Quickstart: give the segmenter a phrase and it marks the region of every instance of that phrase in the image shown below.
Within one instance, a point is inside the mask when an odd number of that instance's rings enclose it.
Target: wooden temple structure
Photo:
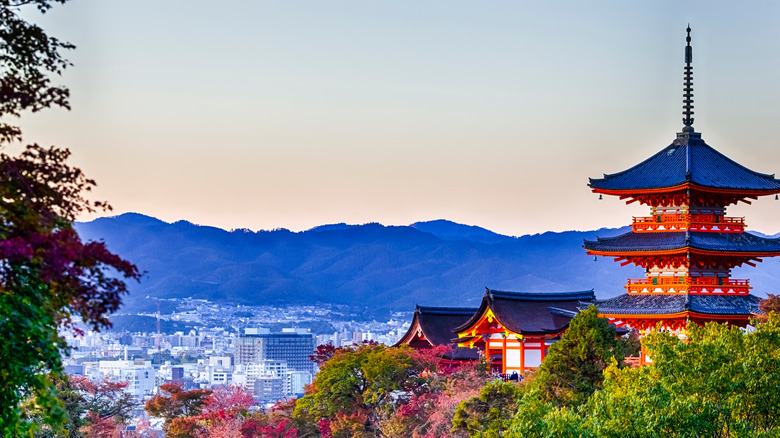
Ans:
[[[521,374],[525,371],[539,366],[546,356],[548,347],[560,338],[578,312],[580,308],[594,302],[595,298],[593,290],[577,292],[508,292],[486,289],[481,305],[468,321],[453,329],[460,347],[479,348],[491,365],[492,369],[505,374],[515,372]]]
[[[692,53],[689,27],[685,51],[684,127],[671,144],[646,160],[624,171],[590,180],[589,186],[595,194],[617,196],[628,203],[639,202],[650,207],[650,216],[633,218],[632,231],[615,237],[585,241],[584,247],[590,255],[610,257],[624,265],[632,263],[646,269],[646,278],[628,280],[625,294],[596,303],[601,314],[619,326],[633,327],[644,333],[660,325],[664,329],[682,336],[688,321],[702,324],[712,321],[745,327],[758,311],[759,298],[750,294],[751,287],[747,279],[733,279],[730,270],[741,265],[753,266],[764,258],[780,255],[780,239],[766,238],[746,232],[744,218],[726,216],[726,207],[742,202],[749,204],[758,197],[780,193],[780,181],[772,175],[755,172],[733,161],[706,144],[699,133],[693,130],[693,114]]]
[[[514,372],[521,374],[525,371],[539,366],[546,355],[548,347],[557,341],[581,308],[593,303],[596,299],[593,290],[577,292],[509,292],[486,289],[480,307],[476,308],[424,307],[417,306],[410,327],[395,345],[405,344],[415,348],[429,348],[440,345],[447,345],[452,348],[442,356],[442,364],[449,365],[476,360],[482,356],[489,362],[493,371],[508,374]]]
[[[442,364],[451,365],[479,359],[479,352],[468,348],[461,347],[452,341],[454,328],[459,326],[469,320],[478,309],[474,308],[430,307],[423,307],[418,305],[415,310],[409,329],[393,346],[405,344],[417,349],[424,349],[442,345],[451,346],[450,350],[442,356]]]

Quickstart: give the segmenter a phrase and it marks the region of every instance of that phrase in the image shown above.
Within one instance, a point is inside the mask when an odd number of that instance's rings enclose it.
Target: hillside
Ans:
[[[360,305],[391,310],[410,310],[415,304],[460,306],[477,305],[486,286],[495,289],[526,291],[560,291],[594,289],[601,299],[622,293],[626,278],[643,277],[641,268],[620,266],[609,259],[588,257],[582,247],[582,240],[619,234],[626,229],[606,229],[584,232],[574,231],[513,237],[500,235],[485,229],[442,220],[416,223],[409,226],[327,224],[301,233],[282,230],[252,232],[245,230],[228,231],[181,221],[169,224],[145,215],[130,213],[76,225],[84,239],[105,241],[111,250],[136,263],[146,274],[140,284],[130,284],[131,294],[125,300],[125,312],[151,308],[146,296],[169,298],[189,297],[256,305],[306,304],[319,302]],[[750,277],[756,294],[772,292],[780,271],[778,262],[769,261],[735,274],[736,278]]]

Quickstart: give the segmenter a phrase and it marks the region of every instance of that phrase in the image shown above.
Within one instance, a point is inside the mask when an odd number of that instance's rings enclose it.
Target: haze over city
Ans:
[[[72,111],[54,110],[22,118],[26,141],[71,148],[74,162],[100,184],[93,197],[110,201],[118,213],[136,211],[168,221],[183,220],[226,228],[302,230],[334,222],[401,224],[443,218],[511,235],[626,225],[632,215],[647,215],[647,208],[608,199],[599,202],[586,186],[588,178],[624,170],[668,145],[681,128],[684,35],[688,22],[693,29],[695,128],[709,144],[736,161],[765,174],[780,171],[774,130],[778,116],[780,53],[779,5],[769,1],[746,6],[730,2],[493,2],[431,1],[427,2],[151,1],[76,0],[35,19],[53,35],[78,47],[66,55],[75,63],[61,79],[71,90]],[[771,234],[779,231],[775,218],[780,201],[761,199],[743,214],[744,206],[729,208],[729,216],[748,216],[749,228]]]

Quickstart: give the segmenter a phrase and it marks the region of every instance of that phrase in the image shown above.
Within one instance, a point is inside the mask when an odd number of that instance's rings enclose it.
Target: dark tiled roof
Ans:
[[[760,313],[758,308],[759,298],[752,295],[718,295],[696,294],[624,294],[614,298],[595,302],[600,313],[610,315],[633,315],[646,314],[650,315],[671,314],[688,311],[705,314],[720,315],[748,315]]]
[[[478,321],[479,317],[489,308],[504,327],[516,333],[527,335],[551,334],[558,333],[567,327],[574,314],[569,312],[576,312],[584,302],[590,303],[596,299],[593,290],[573,292],[506,292],[487,289],[479,310],[475,312],[474,316],[453,331],[464,330]]]
[[[445,345],[452,344],[452,329],[458,326],[470,318],[478,310],[475,308],[431,307],[427,307],[417,306],[414,315],[412,322],[407,332],[395,345],[400,344],[402,340],[406,339],[412,335],[411,330],[415,329],[415,322],[418,323],[424,335],[429,341],[435,345]]]
[[[749,233],[727,233],[693,232],[686,231],[684,232],[659,232],[639,233],[629,232],[618,236],[607,238],[599,238],[595,241],[585,241],[583,246],[586,250],[609,252],[644,251],[656,251],[682,249],[688,247],[703,250],[731,252],[780,252],[780,238],[765,238]]]
[[[442,355],[442,358],[445,359],[457,361],[470,361],[479,359],[480,351],[478,348],[460,347],[454,347],[451,352],[446,353]]]
[[[477,312],[477,308],[456,308],[434,307],[422,307],[418,306],[415,312],[423,332],[427,339],[428,339],[436,345],[444,345],[452,343],[452,329],[462,324],[469,319]]]
[[[735,162],[712,148],[699,138],[677,139],[669,146],[642,162],[622,172],[604,176],[600,179],[590,179],[589,186],[594,189],[611,190],[626,190],[674,187],[689,182],[709,188],[753,190],[765,190],[780,191],[780,180],[775,179],[774,176],[755,172]]]

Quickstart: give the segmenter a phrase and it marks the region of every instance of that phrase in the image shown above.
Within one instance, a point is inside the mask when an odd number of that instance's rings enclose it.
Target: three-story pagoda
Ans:
[[[666,330],[682,334],[689,321],[701,324],[711,321],[745,326],[758,311],[758,298],[751,294],[748,279],[731,279],[731,269],[746,264],[752,267],[763,258],[780,255],[780,239],[765,238],[746,232],[744,218],[726,216],[726,207],[740,202],[749,203],[758,197],[780,193],[780,181],[772,175],[755,172],[733,161],[706,144],[693,128],[693,97],[691,36],[688,27],[685,51],[685,71],[683,117],[684,127],[672,144],[644,161],[622,172],[590,180],[589,185],[594,193],[617,196],[629,203],[639,202],[652,208],[650,217],[634,217],[631,232],[614,237],[585,242],[584,246],[590,255],[612,257],[624,265],[632,263],[646,269],[646,278],[628,280],[627,293],[611,299],[597,302],[600,313],[619,326],[627,325],[643,332],[655,328],[658,323]]]

